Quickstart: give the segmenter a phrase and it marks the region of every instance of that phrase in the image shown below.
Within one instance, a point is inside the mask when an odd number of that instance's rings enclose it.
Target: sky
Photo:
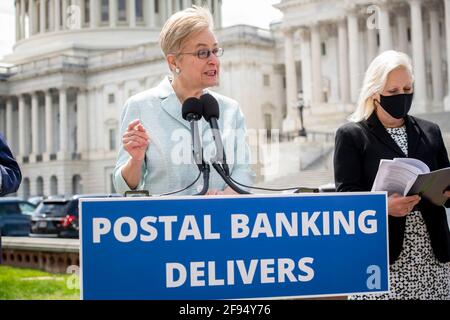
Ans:
[[[281,12],[273,7],[272,4],[279,3],[281,0],[223,0],[222,12],[223,16],[223,26],[226,27],[238,24],[245,24],[252,25],[263,28],[268,28],[271,22],[282,18]],[[12,52],[12,47],[15,40],[15,27],[14,4],[14,0],[0,0],[0,59],[3,56]]]

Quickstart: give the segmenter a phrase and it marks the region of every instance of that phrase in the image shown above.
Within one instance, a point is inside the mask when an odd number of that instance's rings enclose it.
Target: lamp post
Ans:
[[[306,137],[307,135],[306,129],[304,127],[303,116],[303,112],[305,105],[302,91],[301,90],[298,94],[298,98],[297,107],[299,111],[300,121],[301,127],[299,130],[299,136],[302,137]]]

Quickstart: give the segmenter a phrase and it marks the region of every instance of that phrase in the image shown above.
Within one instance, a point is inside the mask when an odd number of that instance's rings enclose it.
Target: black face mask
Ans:
[[[386,96],[380,95],[380,99],[379,103],[387,113],[389,113],[393,118],[400,119],[405,118],[409,112],[411,108],[413,97],[413,93],[411,94],[401,94],[390,96]]]

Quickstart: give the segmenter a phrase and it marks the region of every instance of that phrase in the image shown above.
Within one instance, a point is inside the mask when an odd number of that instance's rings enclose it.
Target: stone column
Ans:
[[[46,3],[45,1],[41,1],[40,10],[40,33],[45,33],[46,31]]]
[[[311,41],[312,63],[312,89],[313,97],[312,95],[313,103],[318,104],[323,103],[322,84],[321,59],[322,55],[321,49],[320,28],[317,24],[311,27]]]
[[[36,0],[30,0],[29,3],[28,9],[29,15],[29,32],[30,36],[31,36],[36,33]],[[41,7],[42,5],[42,0],[41,2]]]
[[[190,0],[183,0],[183,9],[184,9],[188,8],[192,6],[192,1]]]
[[[166,15],[165,20],[167,20],[173,13],[173,1],[171,0],[166,0]]]
[[[220,13],[221,13],[220,6],[220,1],[218,0],[213,0],[214,2],[214,14],[213,12],[214,18],[214,22],[217,28],[221,28],[221,24]]]
[[[48,158],[47,161],[49,160],[50,154],[54,154],[53,137],[54,133],[53,130],[54,126],[53,121],[53,110],[52,97],[51,93],[48,89],[45,93],[45,132],[46,149],[45,151]]]
[[[66,153],[68,149],[68,120],[67,115],[68,117],[67,102],[67,89],[65,88],[61,88],[59,92],[59,104],[60,124],[59,122],[60,130],[60,142],[59,151],[62,155],[57,157],[60,158],[64,158],[65,151]]]
[[[21,21],[20,14],[20,2],[17,0],[15,2],[15,39],[17,43],[20,39],[20,19]]]
[[[14,129],[18,129],[14,126],[13,121],[13,112],[12,97],[8,97],[6,103],[6,138],[10,146],[12,145],[14,141],[13,136]]]
[[[303,94],[304,102],[306,106],[311,106],[312,98],[312,80],[311,57],[311,42],[309,36],[309,30],[305,27],[300,30],[300,39],[301,61],[301,69],[302,73],[301,77],[302,81]]]
[[[128,0],[129,19],[129,23],[130,27],[136,27],[136,1],[134,0]]]
[[[39,127],[39,123],[38,102],[38,96],[37,92],[32,92],[31,95],[31,122],[32,140],[31,153],[33,156],[31,161],[33,162],[35,161],[35,157],[39,152],[39,135],[38,131]]]
[[[429,12],[430,25],[431,33],[431,53],[432,75],[433,98],[433,102],[435,106],[441,105],[443,100],[444,95],[443,88],[443,74],[442,57],[440,44],[439,23],[439,15],[436,7],[432,7]]]
[[[367,56],[368,66],[378,54],[378,48],[377,37],[378,33],[377,29],[368,29],[367,32]]]
[[[408,31],[407,19],[406,15],[399,12],[397,16],[398,37],[398,50],[405,53],[408,53],[408,40],[407,29]]]
[[[379,21],[380,43],[380,52],[383,52],[387,50],[393,50],[391,26],[390,28],[390,26],[389,11],[386,5],[381,5],[379,11]]]
[[[153,28],[156,26],[155,21],[155,11],[154,0],[148,0],[147,3],[147,10],[146,19],[147,19],[146,23],[147,27]]]
[[[61,29],[61,18],[62,20],[61,13],[61,4],[59,0],[54,0],[54,13],[55,11],[54,20],[54,28],[57,32],[58,31]]]
[[[20,0],[20,21],[20,38],[23,39],[26,37],[25,26],[25,0]]]
[[[180,6],[180,1],[176,0],[174,4],[175,4],[174,8],[174,12],[177,12],[181,10],[182,8]]]
[[[298,130],[295,119],[297,118],[296,113],[297,99],[298,101],[296,66],[294,56],[293,33],[293,29],[284,29],[285,51],[285,65],[286,87],[286,118],[283,124],[283,131],[288,132]]]
[[[26,139],[25,120],[26,112],[25,107],[26,109],[25,102],[25,98],[23,94],[18,95],[18,128],[20,128],[20,130],[18,130],[19,138],[19,158],[25,156],[26,154]]]
[[[413,52],[412,54],[415,78],[414,90],[415,94],[415,100],[413,112],[417,113],[421,113],[425,112],[427,96],[426,89],[426,75],[425,68],[424,43],[423,24],[421,2],[420,0],[410,0],[409,2],[411,9],[411,19],[412,23],[411,26],[412,44]]]
[[[340,21],[338,24],[338,50],[339,72],[340,94],[340,99],[343,104],[346,104],[350,102],[349,73],[348,48],[348,42],[346,21]]]
[[[351,13],[347,18],[348,27],[349,47],[348,46],[349,53],[350,79],[350,92],[351,102],[357,103],[358,98],[360,85],[359,54],[359,43],[358,18],[355,14]]]
[[[77,92],[77,148],[76,152],[79,153],[85,152],[87,149],[87,120],[88,122],[87,115],[87,93],[86,89],[82,88]]]
[[[98,27],[99,15],[99,1],[97,0],[90,0],[89,4],[90,12],[90,19],[89,17],[90,23],[90,28],[96,28]]]
[[[110,0],[109,5],[109,13],[110,23],[110,27],[116,27],[117,23],[118,5],[117,0]]]

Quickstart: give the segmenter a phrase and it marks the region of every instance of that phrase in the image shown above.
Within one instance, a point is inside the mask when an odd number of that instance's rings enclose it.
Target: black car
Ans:
[[[43,200],[34,212],[31,221],[31,237],[50,237],[73,238],[79,238],[79,217],[78,207],[80,198],[97,198],[120,197],[120,195],[112,194],[94,194],[92,195],[76,195],[69,198],[56,198]]]
[[[20,198],[7,197],[3,198],[0,198],[0,235],[5,236],[28,236],[31,226],[30,219],[36,207],[35,205]]]

